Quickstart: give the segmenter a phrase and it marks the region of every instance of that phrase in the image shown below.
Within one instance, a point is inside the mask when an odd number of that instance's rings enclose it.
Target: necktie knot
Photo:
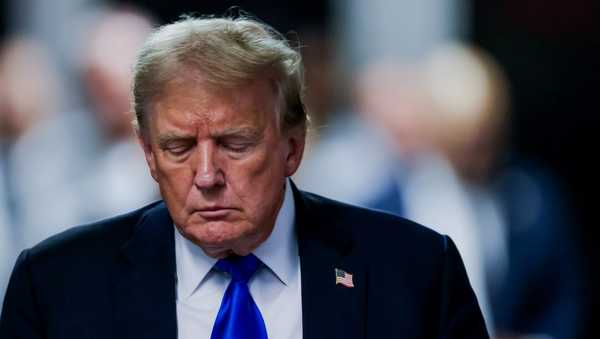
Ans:
[[[260,261],[257,257],[252,254],[245,256],[241,256],[233,255],[226,258],[218,260],[215,266],[218,270],[229,273],[231,276],[233,281],[247,283],[252,276],[256,271],[260,265]]]

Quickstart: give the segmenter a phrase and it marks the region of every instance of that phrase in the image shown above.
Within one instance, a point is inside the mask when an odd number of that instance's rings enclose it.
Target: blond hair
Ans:
[[[199,71],[207,82],[219,88],[228,88],[241,85],[250,81],[267,77],[271,78],[281,99],[280,116],[282,129],[298,126],[306,127],[308,117],[303,101],[303,67],[300,54],[288,42],[282,35],[268,25],[247,17],[232,18],[196,17],[185,17],[177,22],[159,27],[147,40],[141,50],[134,66],[133,95],[132,107],[135,114],[134,126],[143,134],[147,121],[146,112],[149,102],[159,96],[166,83],[184,72],[192,70]]]

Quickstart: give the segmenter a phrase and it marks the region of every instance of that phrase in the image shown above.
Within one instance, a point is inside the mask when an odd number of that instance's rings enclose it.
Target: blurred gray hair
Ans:
[[[134,66],[133,93],[132,107],[135,114],[134,125],[140,134],[144,136],[147,122],[147,109],[151,101],[159,97],[166,83],[184,72],[198,70],[206,81],[217,88],[230,88],[261,78],[272,79],[281,100],[280,113],[280,126],[283,130],[299,126],[306,128],[308,118],[303,99],[304,86],[302,61],[299,52],[292,48],[284,36],[264,23],[245,17],[234,18],[192,17],[185,17],[177,22],[160,27],[149,36],[141,50]]]

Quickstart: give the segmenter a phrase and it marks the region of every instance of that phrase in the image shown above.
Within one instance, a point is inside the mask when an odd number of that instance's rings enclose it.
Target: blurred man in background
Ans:
[[[400,64],[386,64],[370,67],[365,71],[360,90],[362,111],[394,141],[398,165],[392,169],[388,186],[369,205],[431,225],[440,232],[452,236],[463,253],[466,267],[489,324],[498,336],[526,336],[558,338],[578,338],[583,304],[581,292],[582,278],[579,255],[575,251],[572,220],[559,188],[551,177],[534,165],[507,152],[507,141],[510,105],[507,82],[501,70],[490,56],[476,49],[460,45],[451,45],[435,50],[426,62],[408,68]]]
[[[18,224],[26,247],[31,245],[71,224],[93,220],[108,214],[116,214],[134,206],[154,200],[158,196],[156,188],[150,177],[144,171],[145,163],[138,151],[135,137],[130,128],[129,105],[130,101],[131,71],[136,52],[151,29],[151,21],[144,15],[131,10],[103,9],[95,12],[94,20],[89,21],[82,47],[79,68],[80,79],[87,98],[88,109],[69,112],[61,112],[44,121],[39,127],[15,152],[17,157],[13,163],[15,170],[16,210],[21,219]],[[39,102],[32,96],[32,102]]]
[[[1,246],[2,264],[0,275],[0,289],[4,289],[11,264],[20,250],[76,223],[88,222],[106,215],[113,215],[158,198],[157,187],[145,170],[146,166],[131,128],[131,117],[129,113],[131,74],[136,52],[151,29],[152,22],[146,15],[132,9],[96,8],[92,17],[87,23],[77,69],[87,100],[87,108],[74,111],[63,111],[64,94],[53,61],[42,45],[30,39],[15,38],[5,42],[0,57],[0,134],[2,144],[0,156],[0,225],[1,241],[7,243]]]
[[[45,50],[37,41],[19,36],[14,36],[3,41],[0,47],[0,259],[0,290],[4,290],[8,279],[11,264],[24,244],[24,237],[22,223],[26,216],[19,210],[23,203],[20,191],[21,185],[36,178],[22,176],[22,169],[18,165],[31,156],[26,146],[28,140],[38,133],[41,125],[56,114],[61,100],[60,91],[55,81],[56,74]],[[27,162],[27,166],[37,172],[36,177],[40,179],[46,175],[44,163]],[[46,185],[41,185],[37,190],[43,190]],[[42,149],[51,153],[52,149]]]

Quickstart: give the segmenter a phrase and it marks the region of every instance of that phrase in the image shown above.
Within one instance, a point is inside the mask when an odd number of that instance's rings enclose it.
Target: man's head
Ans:
[[[283,198],[285,178],[292,175],[299,166],[302,157],[307,119],[302,100],[302,66],[299,54],[289,46],[283,37],[267,26],[250,19],[188,18],[160,28],[150,36],[139,55],[134,71],[133,95],[136,127],[153,177],[159,184],[161,193],[179,231],[213,257],[223,257],[232,253],[244,255],[252,251],[270,235]]]
[[[131,128],[128,110],[131,99],[130,92],[132,81],[131,67],[135,61],[137,52],[144,42],[146,37],[152,30],[152,20],[143,13],[130,8],[110,8],[99,10],[94,20],[90,20],[90,24],[86,32],[81,61],[81,73],[83,82],[92,112],[97,120],[99,128],[108,141],[119,141],[125,138],[130,138],[133,134]]]

